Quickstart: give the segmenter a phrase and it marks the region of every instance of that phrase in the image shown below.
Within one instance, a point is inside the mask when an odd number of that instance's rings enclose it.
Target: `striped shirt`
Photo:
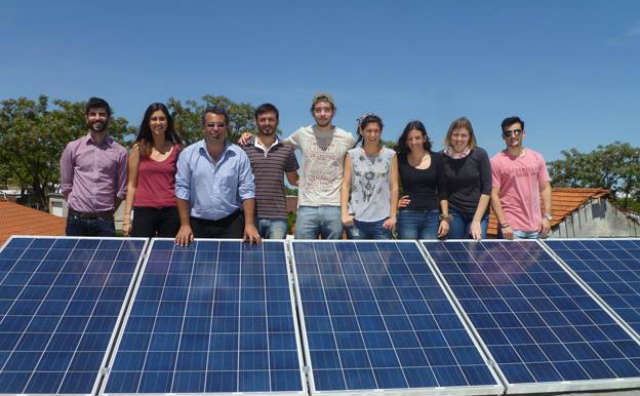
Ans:
[[[247,154],[250,160],[253,173],[255,178],[256,194],[256,218],[287,218],[285,191],[283,177],[285,172],[296,171],[299,167],[294,151],[294,147],[290,145],[286,145],[277,140],[268,148],[263,147],[259,142],[257,138],[253,138],[247,145],[242,147]]]

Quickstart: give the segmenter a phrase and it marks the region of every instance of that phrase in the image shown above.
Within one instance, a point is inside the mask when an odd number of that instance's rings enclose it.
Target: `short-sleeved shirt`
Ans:
[[[68,143],[60,158],[61,192],[67,199],[68,207],[79,212],[86,213],[102,212],[115,210],[116,197],[123,200],[126,195],[127,150],[110,137],[106,136],[100,144],[96,144],[89,133],[87,135]]]
[[[486,151],[479,147],[475,147],[466,157],[459,159],[455,159],[444,154],[444,167],[449,206],[461,213],[469,216],[473,216],[477,208],[481,195],[490,195],[492,186],[491,165]]]
[[[294,146],[282,144],[277,138],[273,145],[268,148],[261,146],[257,138],[253,138],[246,146],[242,146],[249,158],[255,179],[256,191],[256,217],[261,218],[287,218],[285,189],[283,179],[286,172],[296,171],[299,167],[295,154]]]
[[[176,197],[190,202],[190,213],[192,217],[209,220],[219,220],[232,214],[242,208],[242,202],[247,199],[255,198],[255,185],[250,163],[246,154],[239,146],[227,142],[219,160],[214,162],[208,151],[204,139],[185,147],[178,159],[175,191]]]
[[[384,146],[376,156],[368,156],[360,146],[347,151],[352,163],[351,190],[351,209],[356,220],[364,222],[373,222],[382,220],[390,216],[390,173],[392,161],[395,155],[395,151]]]
[[[399,175],[403,190],[403,194],[409,196],[410,202],[408,206],[403,209],[410,210],[439,210],[439,201],[447,199],[447,197],[442,159],[443,154],[439,153],[431,153],[431,163],[429,167],[425,169],[417,169],[409,164],[405,155],[399,157],[398,161]]]
[[[147,156],[140,155],[137,177],[137,182],[133,204],[134,207],[146,207],[157,208],[172,207],[176,206],[175,191],[175,179],[177,159],[180,149],[180,145],[174,145],[171,149],[170,153],[163,161],[157,161]]]
[[[545,161],[541,154],[526,148],[522,155],[515,157],[510,155],[505,151],[496,154],[491,160],[493,187],[498,188],[501,205],[507,222],[513,230],[528,231],[535,231],[540,229],[542,218],[542,213],[540,199],[540,190],[542,185],[550,180]]]
[[[344,159],[347,151],[356,143],[351,133],[335,127],[329,132],[319,131],[315,125],[300,128],[283,141],[301,150],[303,157],[299,186],[298,206],[340,206],[341,198],[340,194],[344,170]]]

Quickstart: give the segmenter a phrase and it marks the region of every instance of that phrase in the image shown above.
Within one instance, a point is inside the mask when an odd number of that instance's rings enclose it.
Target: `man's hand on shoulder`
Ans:
[[[192,229],[189,225],[181,225],[175,239],[175,243],[180,246],[187,246],[193,241],[194,237]]]
[[[243,146],[248,145],[251,139],[254,135],[252,133],[248,132],[243,132],[237,142],[239,145]]]

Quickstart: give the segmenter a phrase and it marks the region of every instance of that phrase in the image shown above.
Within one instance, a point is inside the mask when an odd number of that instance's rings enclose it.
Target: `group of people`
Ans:
[[[242,238],[249,242],[259,242],[262,238],[283,239],[288,229],[284,178],[299,190],[295,234],[296,239],[340,239],[345,231],[352,239],[391,239],[395,229],[400,239],[469,238],[479,240],[486,237],[490,203],[498,219],[500,236],[508,239],[545,237],[550,230],[551,210],[551,188],[545,162],[541,155],[523,145],[525,136],[524,121],[517,117],[507,117],[500,126],[506,148],[490,160],[485,150],[478,146],[471,122],[463,117],[453,121],[447,131],[442,152],[434,152],[424,123],[411,120],[404,129],[394,150],[383,146],[381,139],[384,125],[380,115],[366,113],[356,120],[357,137],[331,123],[337,109],[331,94],[314,95],[310,111],[316,123],[298,129],[285,139],[277,137],[279,111],[273,104],[265,103],[255,110],[256,134],[244,133],[236,143],[228,141],[229,117],[225,108],[216,106],[207,107],[202,115],[203,139],[184,147],[174,128],[172,116],[163,103],[153,103],[146,110],[134,143],[129,153],[108,135],[107,128],[111,114],[109,103],[99,98],[90,98],[86,106],[87,134],[67,145],[60,159],[61,191],[68,203],[67,234],[78,236],[115,236],[114,212],[125,199],[123,234],[141,237],[174,237],[178,245],[187,245],[195,238]],[[300,169],[295,153],[300,150],[303,165]]]

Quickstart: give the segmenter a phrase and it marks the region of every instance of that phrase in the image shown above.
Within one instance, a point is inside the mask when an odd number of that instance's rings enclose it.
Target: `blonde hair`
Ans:
[[[450,147],[451,145],[451,136],[454,130],[462,128],[466,129],[469,133],[470,137],[468,145],[469,149],[473,149],[477,147],[477,143],[471,122],[465,117],[460,117],[452,122],[449,127],[446,136],[444,140],[444,144],[445,148]]]

